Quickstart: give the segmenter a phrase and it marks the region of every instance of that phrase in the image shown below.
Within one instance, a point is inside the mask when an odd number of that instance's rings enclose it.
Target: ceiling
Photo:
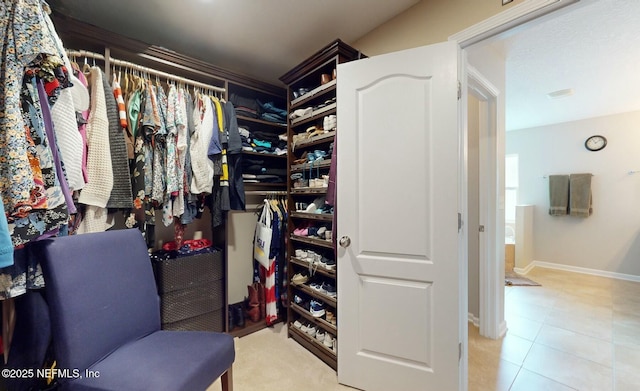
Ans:
[[[508,34],[490,43],[494,48],[504,53],[506,60],[506,127],[508,131],[632,111],[640,109],[640,34],[640,24],[637,19],[640,14],[640,1],[600,0],[583,0],[578,4]],[[546,94],[563,89],[574,89],[573,95],[557,99],[549,99]]]
[[[321,48],[338,38],[347,43],[353,42],[378,26],[420,1],[418,0],[314,0],[182,0],[178,1],[158,0],[119,0],[97,1],[75,0],[50,0],[49,4],[56,10],[74,18],[143,42],[160,46],[261,80],[280,84],[278,78]]]
[[[284,0],[120,0],[98,1],[72,0],[49,0],[53,8],[69,16],[142,41],[164,47],[268,82],[279,83],[278,78],[294,66],[336,38],[352,43],[379,25],[416,4],[420,0],[324,0],[320,1]],[[477,46],[487,45],[504,54],[506,61],[506,130],[513,130],[612,114],[640,109],[640,72],[635,70],[640,61],[640,24],[636,21],[640,12],[640,1],[600,0],[582,0],[578,5],[567,8]],[[573,88],[573,95],[553,100],[546,97],[549,92]]]

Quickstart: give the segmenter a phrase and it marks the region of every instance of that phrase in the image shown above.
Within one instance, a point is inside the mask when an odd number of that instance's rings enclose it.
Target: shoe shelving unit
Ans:
[[[330,129],[325,129],[326,117],[337,115],[337,64],[350,61],[363,57],[358,51],[340,40],[336,40],[312,55],[280,78],[287,86],[289,114],[302,109],[306,114],[288,120],[288,164],[289,182],[287,187],[288,197],[288,244],[287,248],[288,302],[288,335],[337,371],[337,342],[338,338],[337,313],[338,298],[330,296],[326,292],[313,288],[312,284],[328,284],[336,288],[338,276],[335,269],[326,268],[310,258],[297,256],[296,251],[312,252],[330,260],[336,260],[334,222],[334,213],[315,213],[297,207],[301,204],[307,205],[326,199],[328,186],[309,186],[313,181],[328,175],[332,164],[330,151],[338,130],[333,123]],[[296,228],[310,227],[324,227],[333,234],[329,237],[307,236],[293,233]],[[318,302],[325,312],[323,316],[314,316],[309,309],[310,301]],[[321,151],[327,153],[321,160],[300,162],[306,155]],[[306,283],[292,283],[292,277],[298,273],[309,277]],[[303,175],[303,184],[294,184],[291,174]],[[320,339],[314,334],[317,330],[326,337]],[[315,331],[308,332],[309,328]]]

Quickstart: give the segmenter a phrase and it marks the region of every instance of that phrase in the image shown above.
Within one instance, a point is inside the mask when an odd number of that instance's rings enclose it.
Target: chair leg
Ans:
[[[221,376],[221,379],[222,391],[233,391],[232,367],[233,366],[230,366],[226,372]]]

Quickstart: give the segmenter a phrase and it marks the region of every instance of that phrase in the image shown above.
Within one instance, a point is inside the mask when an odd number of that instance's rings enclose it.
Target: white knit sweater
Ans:
[[[102,72],[99,67],[91,67],[91,107],[86,128],[88,149],[87,154],[87,164],[88,182],[79,197],[79,202],[85,204],[105,208],[110,196],[113,185],[113,176],[109,142],[109,126],[106,108],[106,104],[103,85]]]
[[[214,117],[212,102],[208,97],[205,97],[196,103],[193,113],[193,117],[195,128],[190,141],[190,154],[192,169],[192,177],[190,190],[192,194],[212,193],[214,169],[213,163],[209,158],[207,152],[209,143],[213,133]],[[197,107],[202,105],[202,108]]]
[[[71,190],[79,190],[83,188],[85,184],[82,172],[83,141],[78,128],[72,95],[70,90],[67,88],[62,90],[56,102],[51,109],[51,115],[56,136],[56,141],[60,151],[61,159],[64,164],[68,184]]]

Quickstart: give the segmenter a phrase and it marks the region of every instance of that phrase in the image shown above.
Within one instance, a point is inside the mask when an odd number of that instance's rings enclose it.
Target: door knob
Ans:
[[[347,236],[342,236],[339,241],[339,245],[344,248],[345,248],[349,247],[351,243],[351,239]]]

